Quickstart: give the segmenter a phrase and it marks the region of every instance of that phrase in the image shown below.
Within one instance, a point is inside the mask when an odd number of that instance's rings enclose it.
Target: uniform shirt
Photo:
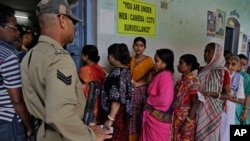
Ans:
[[[20,88],[21,86],[20,69],[19,60],[15,52],[16,51],[14,47],[0,40],[0,120],[11,121],[15,113],[15,110],[12,103],[11,102],[9,94],[7,89],[10,88]]]
[[[80,80],[79,80],[75,64],[72,59],[70,55],[58,42],[51,38],[47,36],[41,35],[38,40],[38,44],[27,53],[23,59],[21,66],[21,73],[23,89],[24,99],[26,103],[28,109],[31,114],[40,119],[45,123],[51,126],[58,132],[61,134],[64,140],[81,141],[86,141],[95,140],[95,136],[92,130],[85,125],[82,121],[85,105],[85,99],[82,92]]]

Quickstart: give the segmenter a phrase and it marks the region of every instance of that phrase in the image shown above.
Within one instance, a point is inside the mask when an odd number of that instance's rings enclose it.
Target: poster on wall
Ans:
[[[242,39],[242,45],[241,52],[246,52],[247,50],[248,39],[246,34],[243,34]]]
[[[225,30],[225,23],[226,13],[223,11],[219,9],[217,9],[216,16],[216,37],[223,38],[224,38]]]
[[[123,34],[135,34],[142,35],[155,36],[156,32],[156,7],[155,5],[144,2],[127,0],[117,0],[117,4],[118,8],[117,13],[118,33]]]
[[[215,12],[209,11],[207,13],[207,36],[211,37],[215,37],[215,33],[216,23],[216,16]]]

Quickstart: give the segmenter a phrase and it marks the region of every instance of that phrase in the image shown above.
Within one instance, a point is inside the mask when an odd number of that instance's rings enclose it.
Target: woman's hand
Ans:
[[[110,130],[110,128],[113,123],[114,122],[110,120],[106,120],[104,124],[104,128],[108,130]]]
[[[185,131],[187,125],[187,121],[186,121],[180,126],[179,130],[182,135],[183,133],[184,135]]]
[[[248,110],[245,110],[242,114],[240,118],[241,121],[246,121],[248,117]]]

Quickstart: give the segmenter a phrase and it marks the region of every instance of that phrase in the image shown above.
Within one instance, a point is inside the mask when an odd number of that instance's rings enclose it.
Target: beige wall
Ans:
[[[250,17],[248,13],[250,13],[250,0],[241,0],[240,2],[235,0],[166,0],[140,0],[143,2],[152,4],[156,6],[156,36],[144,36],[147,41],[147,48],[145,54],[149,55],[153,57],[156,50],[160,48],[169,48],[173,50],[175,55],[175,80],[180,76],[176,68],[180,56],[184,54],[189,53],[194,54],[198,59],[201,65],[204,65],[203,56],[203,51],[206,44],[211,41],[220,42],[218,43],[224,44],[224,38],[208,37],[207,34],[207,11],[211,11],[216,12],[217,9],[220,9],[226,12],[226,19],[232,17],[238,20],[240,24],[241,32],[240,38],[242,38],[242,34],[250,35],[250,29],[249,25],[250,21]],[[120,5],[117,5],[117,0],[98,0],[98,12],[97,10],[98,18],[97,22],[98,28],[97,43],[98,49],[99,47],[101,57],[100,64],[110,69],[110,66],[107,61],[107,50],[108,46],[115,42],[120,43],[122,42],[128,45],[132,55],[134,54],[132,48],[132,43],[134,38],[142,35],[137,35],[117,34],[117,7]],[[100,32],[105,26],[102,22],[100,15],[103,10],[106,10],[114,14],[114,33],[106,33]],[[166,9],[160,8],[161,1],[168,2],[168,8]],[[231,16],[229,12],[236,10],[239,15],[239,19],[237,16]],[[239,46],[239,52],[241,51]],[[241,39],[239,43],[240,46]]]

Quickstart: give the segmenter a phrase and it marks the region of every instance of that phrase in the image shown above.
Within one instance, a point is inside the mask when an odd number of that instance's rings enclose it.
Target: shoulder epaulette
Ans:
[[[56,55],[65,54],[69,54],[66,50],[62,49],[59,49],[55,50],[55,52]]]

